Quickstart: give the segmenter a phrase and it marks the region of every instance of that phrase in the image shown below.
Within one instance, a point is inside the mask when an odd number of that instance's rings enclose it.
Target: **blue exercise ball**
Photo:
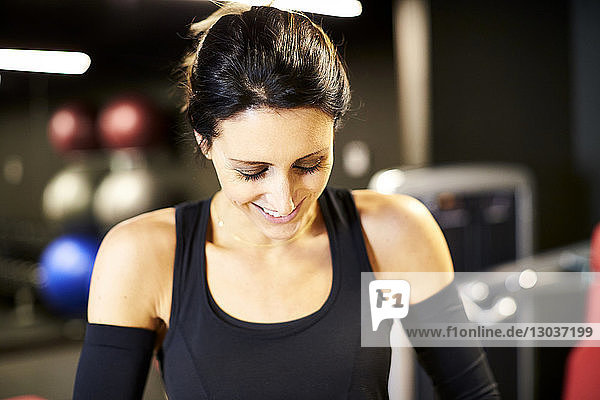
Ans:
[[[51,242],[42,253],[38,270],[40,283],[39,290],[42,299],[50,309],[60,314],[71,317],[77,317],[84,316],[86,312],[89,288],[93,266],[100,243],[99,239],[95,236],[80,234],[68,234],[60,237]]]

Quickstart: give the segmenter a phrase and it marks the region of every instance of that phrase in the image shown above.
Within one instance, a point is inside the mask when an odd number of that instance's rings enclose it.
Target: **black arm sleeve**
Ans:
[[[142,398],[155,342],[155,332],[145,329],[96,324],[88,324],[83,347],[81,353],[75,381],[73,399],[78,400],[102,399],[129,400]]]
[[[414,347],[418,360],[431,378],[437,395],[442,399],[500,399],[500,394],[485,353],[481,347]],[[410,306],[409,313],[402,321],[403,326],[408,327],[412,325],[424,322],[441,322],[445,321],[462,322],[469,322],[467,318],[456,286],[452,283],[439,292],[422,302]]]

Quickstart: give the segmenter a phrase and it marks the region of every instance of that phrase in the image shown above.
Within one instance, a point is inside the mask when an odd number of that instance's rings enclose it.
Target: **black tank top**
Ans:
[[[176,207],[176,246],[170,326],[158,355],[169,400],[200,399],[278,399],[388,399],[388,380],[391,352],[389,348],[361,348],[361,333],[360,274],[371,270],[361,231],[360,221],[351,193],[347,190],[327,188],[318,200],[328,233],[333,269],[333,282],[328,298],[319,310],[302,318],[282,323],[251,323],[239,320],[225,313],[215,302],[208,289],[205,264],[205,244],[210,205],[210,200],[181,204]],[[389,335],[389,325],[377,331]]]

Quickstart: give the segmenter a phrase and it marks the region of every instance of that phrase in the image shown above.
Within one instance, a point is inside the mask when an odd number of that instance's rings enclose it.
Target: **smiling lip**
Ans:
[[[263,208],[254,203],[252,203],[268,221],[276,223],[286,223],[292,220],[297,214],[300,207],[301,206],[304,199],[295,207],[295,208],[291,213],[285,216],[277,217],[275,217],[265,212]]]

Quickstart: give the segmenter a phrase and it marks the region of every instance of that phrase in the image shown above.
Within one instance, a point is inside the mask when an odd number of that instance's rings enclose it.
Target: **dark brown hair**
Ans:
[[[279,109],[288,109],[302,107],[315,107],[332,117],[336,128],[349,108],[351,96],[345,67],[333,43],[324,31],[303,14],[284,11],[271,7],[248,7],[234,4],[220,9],[205,20],[192,25],[190,29],[196,40],[195,50],[184,59],[187,118],[192,127],[202,138],[208,148],[212,145],[212,141],[218,134],[218,123],[248,109],[264,107]]]

